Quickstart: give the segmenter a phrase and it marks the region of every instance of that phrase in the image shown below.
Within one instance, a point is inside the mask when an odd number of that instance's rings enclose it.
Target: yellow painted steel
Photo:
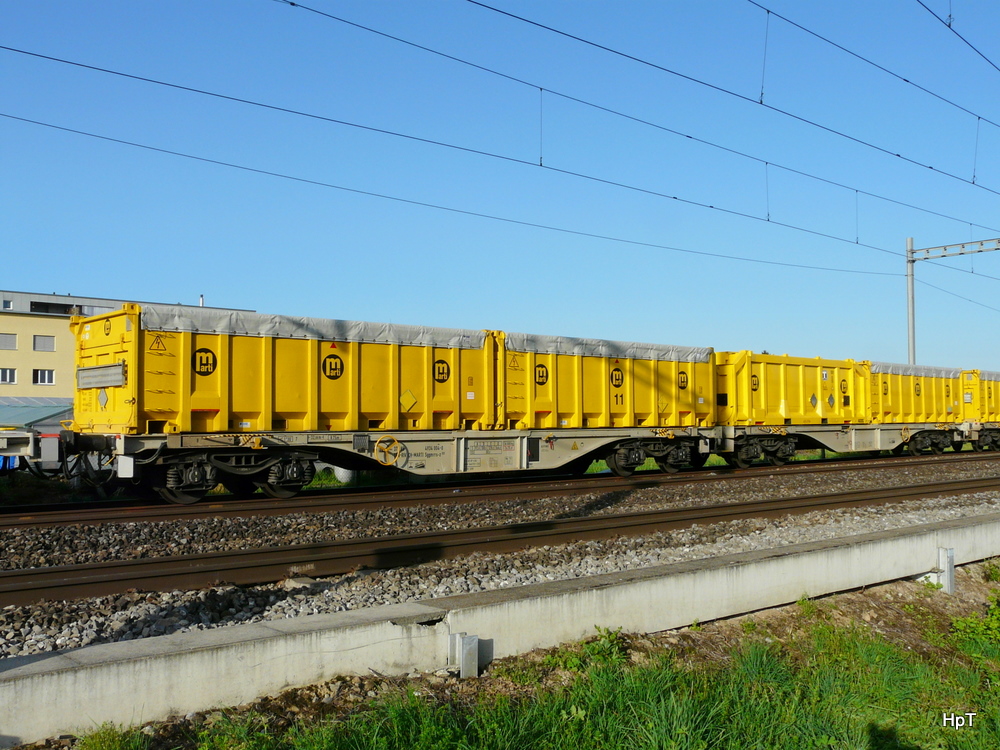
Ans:
[[[328,430],[489,430],[496,424],[495,355],[490,337],[482,349],[462,349],[428,346],[203,333],[140,330],[140,307],[126,304],[123,310],[87,319],[75,318],[70,322],[77,337],[77,369],[123,361],[127,364],[128,380],[120,387],[77,388],[74,419],[79,429],[134,434]]]
[[[76,339],[76,368],[120,366],[124,385],[115,387],[87,388],[76,388],[74,392],[74,420],[69,428],[98,433],[105,432],[131,434],[138,433],[138,394],[136,373],[139,369],[137,344],[141,339],[135,312],[127,310],[137,310],[136,305],[126,305],[126,310],[87,318],[73,317],[69,326]]]
[[[497,343],[498,359],[502,367],[498,381],[498,397],[502,402],[502,423],[509,429],[604,428],[617,427],[709,427],[714,425],[714,362],[688,362],[513,351],[506,348],[504,332],[494,331],[491,335]]]
[[[745,351],[705,354],[705,362],[511,350],[502,331],[486,331],[482,347],[474,348],[216,333],[143,330],[140,306],[128,303],[122,310],[87,318],[73,317],[78,375],[73,429],[99,433],[141,434],[282,431],[373,431],[711,427],[715,425],[905,424],[1000,421],[1000,374],[968,370],[953,378],[872,372],[868,362],[776,356]]]
[[[814,359],[753,353],[749,351],[717,353],[718,422],[726,425],[861,424],[871,422],[868,401],[868,364],[847,360]]]
[[[996,373],[984,373],[979,370],[962,371],[961,377],[962,393],[962,415],[965,420],[977,422],[1000,422],[1000,376]]]
[[[964,420],[964,410],[962,406],[962,380],[958,377],[936,377],[917,375],[872,372],[870,390],[874,422],[883,424],[914,423],[956,423]]]

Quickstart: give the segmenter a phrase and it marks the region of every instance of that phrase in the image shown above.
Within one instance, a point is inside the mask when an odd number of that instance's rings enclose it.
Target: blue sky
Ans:
[[[842,358],[906,362],[905,241],[913,236],[918,249],[1000,236],[1000,73],[976,49],[1000,65],[993,39],[1000,24],[1000,5],[983,0],[904,0],[591,2],[496,0],[485,7],[463,0],[372,2],[229,0],[160,2],[0,2],[0,46],[0,75],[0,245],[5,289],[196,304],[201,293],[211,305],[297,315],[617,339]],[[1000,252],[917,265],[917,363],[1000,370]],[[946,99],[938,99],[791,25],[789,20]],[[136,80],[67,63],[102,68],[175,86]]]

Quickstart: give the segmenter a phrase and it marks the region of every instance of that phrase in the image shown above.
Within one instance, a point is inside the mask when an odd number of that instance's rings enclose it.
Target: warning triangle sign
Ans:
[[[165,351],[166,347],[163,341],[161,336],[155,335],[149,347],[149,351]]]
[[[337,349],[337,346],[335,342],[331,342],[330,346],[329,348],[333,349]]]

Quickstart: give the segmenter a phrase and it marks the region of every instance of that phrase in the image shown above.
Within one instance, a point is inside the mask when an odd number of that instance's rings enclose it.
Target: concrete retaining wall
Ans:
[[[939,547],[954,548],[956,564],[1000,555],[1000,513],[900,530],[579,579],[366,610],[244,625],[83,648],[66,652],[0,660],[0,747],[89,730],[103,722],[132,725],[193,711],[239,704],[290,687],[320,682],[342,674],[367,674],[370,668],[386,674],[438,669],[448,663],[449,636],[460,631],[480,636],[480,662],[587,637],[600,625],[632,632],[652,632],[784,604],[797,600],[926,573],[937,566]]]

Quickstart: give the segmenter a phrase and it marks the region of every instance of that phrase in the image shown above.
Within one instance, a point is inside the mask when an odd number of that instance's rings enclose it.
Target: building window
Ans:
[[[79,308],[79,314],[88,317],[108,312],[112,312],[116,309],[112,307],[84,305]]]
[[[12,333],[0,333],[0,350],[16,350],[17,346],[17,335]]]
[[[2,309],[5,310],[12,310],[12,300],[3,299],[2,302]]]
[[[33,335],[33,347],[34,351],[52,352],[55,351],[55,336],[45,335]]]
[[[16,384],[16,368],[0,368],[0,384]]]
[[[33,369],[33,385],[50,385],[54,384],[54,370],[50,369]]]
[[[37,301],[30,301],[30,311],[34,313],[39,313],[65,315],[69,315],[73,306],[61,303],[49,303]]]

